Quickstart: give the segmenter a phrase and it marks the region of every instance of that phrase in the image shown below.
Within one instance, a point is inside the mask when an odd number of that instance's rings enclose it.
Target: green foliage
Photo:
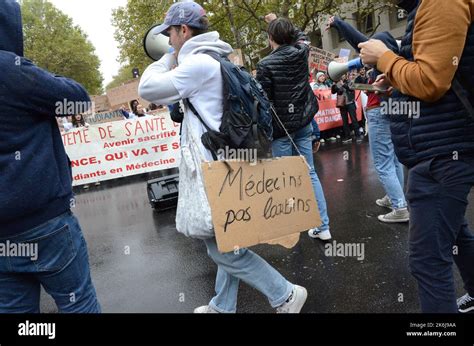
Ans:
[[[309,33],[317,32],[321,25],[320,21],[324,15],[340,14],[340,9],[349,4],[356,7],[356,13],[362,16],[388,5],[391,0],[314,0],[310,1],[300,0],[196,0],[206,9],[211,25],[211,29],[219,32],[223,40],[231,44],[234,48],[242,50],[247,67],[253,68],[258,60],[266,53],[265,49],[268,45],[266,30],[267,25],[263,19],[266,14],[273,12],[280,16],[286,17],[293,21],[296,26]],[[114,11],[113,18],[113,23],[116,29],[115,36],[121,48],[121,61],[134,67],[138,67],[141,71],[152,62],[145,54],[142,47],[142,40],[148,29],[153,25],[162,22],[168,9],[174,1],[170,0],[128,0],[127,5]]]
[[[103,80],[99,70],[100,61],[95,52],[95,48],[82,30],[78,26],[74,26],[71,18],[61,12],[50,3],[43,0],[21,0],[22,9],[25,51],[25,56],[41,67],[53,73],[71,78],[82,84],[92,96],[102,94],[102,84]]]
[[[115,36],[121,50],[120,57],[120,62],[133,68],[139,68],[141,74],[144,70],[153,61],[147,57],[143,49],[143,39],[146,33],[154,24],[161,23],[164,19],[166,12],[173,2],[169,0],[155,1],[157,0],[129,0],[125,7],[120,7],[113,12],[113,25],[116,27]]]

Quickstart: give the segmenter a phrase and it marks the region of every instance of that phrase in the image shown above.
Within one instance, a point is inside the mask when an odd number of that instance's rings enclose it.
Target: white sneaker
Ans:
[[[310,229],[308,232],[309,237],[313,238],[314,239],[320,239],[326,241],[332,239],[332,238],[331,234],[329,230],[321,231],[317,228],[313,228],[315,229]]]
[[[197,307],[199,308],[194,309],[194,313],[219,313],[219,312],[215,310],[211,307],[208,305],[204,305],[206,306]]]
[[[393,209],[390,213],[383,215],[378,216],[379,221],[386,223],[404,223],[409,222],[409,213],[407,208],[401,208],[399,209]]]
[[[382,199],[378,199],[376,200],[376,204],[381,207],[389,208],[390,209],[392,208],[392,204],[389,197],[386,194]]]
[[[465,295],[457,300],[458,309],[460,313],[466,313],[474,310],[474,297],[472,297],[468,294],[465,294]]]
[[[286,302],[277,308],[277,313],[300,313],[301,310],[306,301],[307,297],[307,290],[301,286],[295,285],[293,290],[290,296]]]

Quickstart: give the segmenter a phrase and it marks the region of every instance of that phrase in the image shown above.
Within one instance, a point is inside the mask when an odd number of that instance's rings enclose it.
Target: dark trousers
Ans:
[[[407,199],[410,211],[410,254],[409,259],[411,272],[418,282],[421,310],[426,313],[457,313],[456,294],[453,273],[453,261],[457,264],[464,282],[464,288],[470,295],[474,297],[474,235],[470,230],[466,220],[465,215],[468,204],[468,195],[474,183],[474,155],[470,156],[459,154],[459,157],[447,158],[435,158],[421,162],[409,170]]]
[[[350,138],[350,133],[349,122],[348,115],[349,117],[350,115],[352,123],[351,125],[354,132],[357,137],[359,134],[359,124],[358,126],[356,107],[355,103],[352,103],[340,108],[341,115],[343,123],[343,127],[344,135],[345,139]]]

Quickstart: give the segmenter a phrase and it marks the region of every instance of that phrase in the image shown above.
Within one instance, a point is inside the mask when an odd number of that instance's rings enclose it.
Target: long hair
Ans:
[[[72,118],[72,123],[74,128],[81,127],[81,126],[85,126],[85,120],[83,114],[78,114],[81,116],[81,120],[78,121],[75,114]]]
[[[132,102],[131,100],[129,104],[130,106],[130,110],[135,114],[136,114],[138,103],[139,105],[139,101],[137,100],[132,100]]]

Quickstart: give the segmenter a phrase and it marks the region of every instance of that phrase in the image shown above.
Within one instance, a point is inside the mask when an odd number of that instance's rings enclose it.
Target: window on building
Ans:
[[[309,33],[309,37],[312,45],[315,47],[322,47],[322,37],[321,30],[316,30]]]
[[[374,13],[368,13],[370,14],[364,13],[366,14],[354,14],[354,17],[357,19],[357,23],[359,31],[370,34],[374,31],[375,27],[375,17]]]

